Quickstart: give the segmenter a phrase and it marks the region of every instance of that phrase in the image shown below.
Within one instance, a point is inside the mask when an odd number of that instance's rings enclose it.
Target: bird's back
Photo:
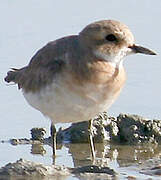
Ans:
[[[33,57],[27,66],[20,69],[13,68],[8,72],[6,78],[5,76],[5,80],[7,83],[12,82],[16,83],[21,90],[21,87],[24,91],[29,92],[29,91],[33,92],[38,91],[46,85],[51,83],[55,75],[61,71],[67,62],[67,53],[73,53],[77,47],[78,43],[77,44],[78,39],[77,36],[69,36],[57,40],[49,42],[49,43],[38,51]]]

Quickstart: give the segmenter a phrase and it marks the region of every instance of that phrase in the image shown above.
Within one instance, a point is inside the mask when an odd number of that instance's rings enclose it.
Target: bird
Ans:
[[[114,103],[121,91],[126,81],[126,73],[123,65],[124,57],[138,53],[149,55],[156,55],[156,53],[149,49],[135,44],[134,36],[128,27],[121,22],[114,20],[99,20],[84,27],[82,31],[76,35],[66,36],[56,40],[48,42],[45,46],[40,49],[36,53],[31,59],[28,65],[19,69],[13,68],[9,71],[4,79],[8,83],[13,82],[18,85],[18,89],[21,89],[24,97],[29,105],[41,112],[45,116],[51,119],[53,155],[55,158],[56,154],[56,132],[55,123],[63,123],[87,121],[89,120],[89,141],[92,158],[95,159],[95,150],[92,130],[94,117],[100,113],[108,110],[109,107]]]

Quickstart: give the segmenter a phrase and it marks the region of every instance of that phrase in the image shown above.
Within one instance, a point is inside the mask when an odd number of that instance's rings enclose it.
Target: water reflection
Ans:
[[[111,144],[97,143],[96,145],[95,143],[96,151],[96,160],[94,163],[97,165],[106,166],[110,166],[108,165],[112,162],[118,163],[119,167],[123,167],[132,165],[136,163],[139,163],[146,160],[156,158],[161,156],[161,150],[160,152],[161,147],[160,145],[150,144],[136,146],[126,145],[115,145]],[[91,157],[89,144],[83,143],[85,144],[68,144],[62,145],[60,144],[57,146],[59,150],[60,149],[64,146],[68,149],[68,153],[71,154],[73,161],[74,167],[89,165],[93,164]],[[46,152],[42,144],[35,144],[31,146],[31,153],[33,154],[37,154],[44,155]]]
[[[155,157],[161,157],[160,146],[156,145],[142,145],[138,146],[120,145],[114,145],[99,143],[100,144],[95,144],[96,148],[96,155],[97,159],[95,163],[98,165],[104,165],[108,166],[108,163],[112,162],[117,161],[120,167],[127,166],[131,165],[135,163],[139,163],[140,161],[145,160],[151,159]],[[92,163],[89,158],[90,156],[90,149],[88,144],[67,144],[69,145],[65,145],[69,148],[69,153],[71,153],[73,158],[74,165],[75,167],[79,166],[88,165]]]
[[[37,154],[42,155],[43,155],[47,153],[47,152],[44,147],[44,144],[40,143],[34,143],[36,144],[32,144],[31,147],[31,152],[30,150],[31,154],[35,155],[39,155]],[[60,149],[64,146],[62,144],[58,144],[57,147],[57,149]]]
[[[31,154],[36,154],[34,155],[38,154],[42,155],[46,154],[46,150],[44,148],[43,144],[32,144],[31,149]]]

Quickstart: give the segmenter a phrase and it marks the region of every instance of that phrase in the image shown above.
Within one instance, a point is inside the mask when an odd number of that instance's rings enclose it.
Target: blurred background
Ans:
[[[109,115],[113,115],[117,116],[121,112],[141,115],[153,119],[161,119],[161,58],[160,54],[161,30],[161,1],[157,0],[153,1],[147,0],[138,1],[138,0],[131,1],[127,0],[103,0],[99,1],[85,0],[78,1],[72,0],[64,1],[60,1],[44,0],[46,1],[34,0],[26,1],[16,0],[12,1],[8,0],[0,0],[0,87],[0,122],[1,126],[0,135],[0,140],[7,140],[11,138],[19,138],[23,137],[30,138],[29,130],[33,127],[45,127],[49,133],[50,121],[46,119],[43,115],[28,105],[24,99],[23,96],[16,86],[6,84],[3,79],[10,68],[14,67],[19,68],[28,64],[32,56],[43,46],[49,41],[57,39],[61,37],[79,33],[87,24],[98,20],[109,19],[113,19],[121,21],[129,26],[135,37],[136,43],[156,51],[159,55],[155,56],[136,55],[127,57],[124,62],[128,78],[125,86],[119,98],[109,110]],[[14,147],[7,144],[0,144],[0,166],[10,161],[14,161],[21,157],[33,160],[41,161],[46,163],[50,163],[51,151],[50,147],[46,147],[47,154],[45,158],[31,156],[29,151],[30,147],[26,146],[22,146]],[[64,154],[68,154],[68,149],[63,149],[59,154],[62,158]],[[69,156],[69,164],[71,164]],[[60,164],[62,160],[60,157]],[[57,126],[63,126],[61,124]],[[59,155],[57,159],[59,160]]]

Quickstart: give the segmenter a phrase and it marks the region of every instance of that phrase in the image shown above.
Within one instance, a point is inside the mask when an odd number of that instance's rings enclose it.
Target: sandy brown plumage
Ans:
[[[9,82],[13,82],[17,84],[18,84],[19,88],[23,88],[26,92],[30,91],[34,92],[39,90],[43,87],[52,82],[53,79],[56,74],[62,71],[66,63],[66,59],[65,55],[67,51],[68,52],[72,53],[74,51],[73,46],[78,46],[76,45],[77,41],[77,36],[70,36],[72,37],[68,37],[60,39],[59,40],[50,42],[36,53],[31,60],[28,66],[25,67],[20,69],[13,69],[7,73],[7,76],[5,77],[5,81],[9,83]]]
[[[138,53],[153,55],[155,55],[155,53],[148,49],[134,44],[134,39],[133,35],[127,26],[117,21],[111,20],[105,20],[93,23],[87,26],[77,35],[65,37],[49,43],[37,52],[26,67],[19,69],[13,69],[6,74],[5,81],[8,82],[13,82],[17,84],[20,90],[21,88],[25,98],[30,105],[50,118],[53,124],[63,122],[77,122],[92,119],[99,113],[108,109],[116,99],[124,85],[126,78],[126,74],[123,65],[123,58],[128,55]],[[92,153],[94,157],[94,152],[91,140]],[[55,148],[53,148],[53,154],[55,154]]]

